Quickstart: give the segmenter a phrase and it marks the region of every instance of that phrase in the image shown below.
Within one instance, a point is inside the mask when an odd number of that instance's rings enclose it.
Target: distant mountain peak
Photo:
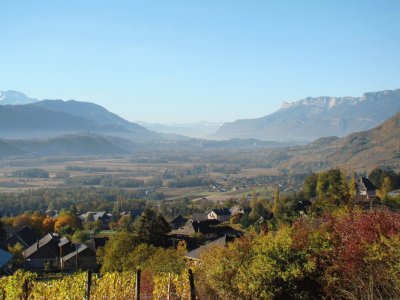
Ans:
[[[365,101],[366,97],[337,97],[321,96],[316,98],[312,97],[307,97],[307,98],[292,102],[288,102],[286,101],[281,104],[281,109],[286,109],[297,106],[315,106],[329,109],[341,104],[354,105],[362,101]]]
[[[383,97],[394,96],[400,96],[400,89],[395,90],[388,90],[373,92],[369,92],[365,93],[360,97],[348,97],[350,96],[343,97],[332,97],[328,96],[310,97],[306,97],[305,99],[301,99],[296,101],[284,101],[281,106],[281,109],[286,109],[298,106],[315,106],[323,108],[332,108],[338,105],[344,104],[347,105],[356,105],[361,102],[368,100],[379,99]]]
[[[272,141],[286,141],[290,140],[305,141],[310,141],[325,136],[335,136],[342,137],[351,133],[370,129],[387,119],[395,112],[400,110],[400,89],[365,93],[359,97],[331,97],[327,96],[315,97],[309,97],[293,102],[284,102],[279,110],[271,114],[256,119],[238,120],[234,122],[226,123],[217,131],[215,135],[220,138],[253,138]]]
[[[27,96],[23,93],[13,90],[10,90],[6,91],[0,91],[0,105],[23,105],[33,103],[38,101],[39,100],[35,98],[31,98]]]

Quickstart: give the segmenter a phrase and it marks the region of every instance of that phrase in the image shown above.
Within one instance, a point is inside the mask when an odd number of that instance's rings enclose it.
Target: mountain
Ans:
[[[65,135],[52,138],[40,139],[16,140],[0,140],[0,157],[4,158],[12,156],[25,156],[37,157],[44,156],[70,156],[93,155],[101,155],[124,154],[131,153],[135,146],[134,143],[125,140],[121,142],[122,139],[118,138],[86,133],[87,134]]]
[[[306,146],[288,150],[289,155],[288,159],[280,164],[278,168],[291,170],[314,171],[335,167],[347,168],[349,170],[370,170],[376,167],[387,167],[395,169],[400,168],[400,111],[392,117],[384,122],[380,125],[370,130],[354,133],[340,139],[332,137],[318,140]]]
[[[0,91],[0,105],[20,105],[33,103],[37,101],[39,99],[31,98],[20,92],[12,90],[7,90],[9,91]]]
[[[371,129],[390,117],[395,112],[400,111],[400,89],[366,93],[361,97],[322,97],[314,98],[310,97],[299,101],[290,103],[285,102],[279,110],[271,114],[261,118],[256,119],[238,120],[231,123],[226,123],[216,132],[216,137],[221,138],[254,138],[273,141],[309,141],[326,136],[335,136],[342,137],[354,132]]]
[[[0,158],[4,158],[26,154],[22,149],[19,149],[8,143],[6,141],[0,140]]]
[[[213,134],[219,129],[222,124],[218,123],[207,122],[189,123],[178,123],[168,124],[152,123],[140,122],[136,122],[146,128],[153,131],[166,134],[171,134],[184,136],[196,138],[212,138]]]
[[[0,105],[0,138],[35,138],[52,137],[67,134],[74,134],[82,132],[91,132],[104,135],[112,135],[137,140],[143,141],[159,139],[160,135],[145,128],[137,124],[127,121],[115,114],[110,112],[100,105],[72,100],[68,101],[56,100],[45,100],[23,105]],[[4,100],[11,104],[11,98],[7,96]],[[16,95],[23,95],[22,93],[16,92],[12,92]],[[11,93],[5,92],[8,96]]]
[[[32,104],[38,107],[57,112],[61,112],[66,113],[89,120],[95,124],[99,126],[112,126],[124,128],[128,130],[132,130],[136,131],[145,129],[137,124],[128,121],[122,118],[115,114],[110,112],[103,107],[99,105],[92,103],[73,100],[66,101],[60,100],[43,100]]]

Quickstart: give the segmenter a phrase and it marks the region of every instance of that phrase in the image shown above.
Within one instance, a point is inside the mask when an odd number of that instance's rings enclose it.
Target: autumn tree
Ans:
[[[380,197],[383,201],[386,201],[388,196],[388,193],[393,190],[393,186],[394,186],[393,180],[389,177],[385,177],[381,186],[378,193]]]
[[[26,226],[30,226],[31,224],[29,215],[25,214],[21,214],[21,215],[16,216],[14,220],[12,225],[15,227]]]
[[[54,226],[54,230],[57,232],[59,232],[63,227],[67,227],[67,226],[72,230],[76,230],[78,227],[77,217],[70,214],[65,213],[65,214],[60,215],[55,222]]]
[[[105,248],[101,247],[96,253],[97,258],[98,256],[98,261],[101,265],[101,273],[110,272],[120,272],[134,269],[134,267],[129,259],[127,259],[129,253],[133,252],[135,248],[139,243],[139,239],[132,234],[124,231],[121,231],[112,236],[106,243],[104,247]]]
[[[48,233],[53,232],[55,223],[55,219],[52,218],[48,216],[44,219],[43,218],[42,225],[44,233]]]
[[[132,218],[130,214],[128,214],[120,217],[117,224],[119,230],[132,231],[133,229],[133,222]]]

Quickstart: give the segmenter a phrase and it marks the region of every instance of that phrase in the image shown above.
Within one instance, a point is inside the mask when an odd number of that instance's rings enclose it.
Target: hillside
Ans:
[[[3,158],[25,154],[22,150],[17,148],[2,140],[0,140],[0,158]]]
[[[300,147],[295,151],[292,150],[290,157],[284,162],[279,165],[280,168],[298,170],[307,170],[312,171],[334,167],[343,167],[351,169],[362,170],[371,169],[377,167],[383,167],[400,168],[400,113],[396,113],[393,117],[387,120],[377,127],[367,131],[358,132],[339,139],[329,138],[312,143],[304,147]]]
[[[393,115],[394,112],[400,111],[400,89],[386,91],[366,93],[361,97],[329,97],[307,98],[296,102],[290,103],[285,102],[279,110],[271,114],[261,118],[256,119],[240,120],[230,123],[226,123],[217,131],[216,136],[220,138],[255,138],[264,140],[287,141],[309,141],[326,136],[335,136],[342,137],[354,132],[371,129]]]
[[[133,150],[134,144],[130,143],[131,147],[128,147],[129,142],[125,141],[125,147],[119,146],[120,142],[120,139],[93,134],[79,134],[75,135],[66,135],[53,138],[22,140],[10,140],[0,141],[0,154],[4,152],[3,157],[12,156],[32,156],[36,157],[43,156],[65,156],[88,155],[100,155],[123,154],[129,153]],[[8,150],[7,152],[2,149]]]
[[[139,131],[147,131],[142,127],[137,124],[132,123],[122,118],[115,114],[110,112],[103,107],[99,105],[92,103],[73,100],[66,101],[60,100],[43,100],[38,102],[34,103],[35,106],[57,112],[61,112],[66,113],[92,121],[95,124],[101,126],[114,126],[121,127],[128,130]]]
[[[35,99],[27,98],[37,102],[23,105],[0,105],[0,138],[15,138],[19,139],[52,137],[67,134],[74,134],[82,132],[91,132],[106,135],[112,135],[142,141],[159,139],[160,135],[149,130],[139,125],[126,120],[98,105],[92,103],[75,101],[50,100],[38,101]],[[6,92],[7,98],[2,99],[8,103],[17,104],[27,102],[25,94],[13,91],[12,93],[15,97],[11,99],[10,93]]]

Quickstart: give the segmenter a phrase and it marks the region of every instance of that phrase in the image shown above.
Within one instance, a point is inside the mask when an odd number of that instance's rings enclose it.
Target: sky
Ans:
[[[400,0],[291,1],[245,0],[145,0],[141,1],[103,0],[58,1],[0,0],[0,90],[17,90],[38,99],[73,99],[97,103],[131,121],[166,123],[192,123],[200,121],[223,122],[264,116],[278,109],[283,101],[293,101],[310,96],[360,96],[365,92],[400,88]]]

